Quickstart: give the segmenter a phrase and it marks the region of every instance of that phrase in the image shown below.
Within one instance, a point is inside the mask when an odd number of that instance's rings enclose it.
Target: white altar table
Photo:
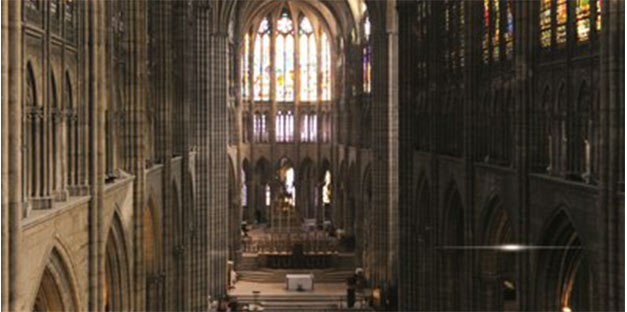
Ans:
[[[299,285],[302,290],[309,291],[313,290],[313,274],[286,274],[286,284],[288,291],[294,291],[299,289]]]

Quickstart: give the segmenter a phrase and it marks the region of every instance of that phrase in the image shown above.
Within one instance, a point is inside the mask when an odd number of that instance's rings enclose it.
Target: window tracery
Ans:
[[[578,43],[584,43],[590,40],[593,25],[598,32],[601,28],[601,12],[602,0],[578,0],[574,1],[562,0],[542,0],[539,13],[540,21],[540,41],[542,49],[551,47],[553,38],[552,37],[555,33],[555,43],[559,46],[564,46],[568,38],[569,28],[569,20],[575,19],[572,23],[573,27],[572,31]],[[569,17],[569,5],[574,5],[574,17]]]
[[[371,24],[368,16],[364,19],[363,30],[364,28],[365,41],[362,53],[363,71],[363,92],[367,94],[371,93],[371,86],[372,58],[372,53],[370,41],[371,29]]]
[[[241,43],[240,55],[242,59],[240,65],[241,98],[245,101],[252,100],[258,105],[280,105],[273,116],[254,114],[252,122],[253,142],[268,142],[264,138],[268,131],[264,126],[268,123],[274,124],[273,141],[280,142],[294,142],[294,117],[304,122],[301,111],[291,109],[290,105],[301,103],[308,105],[317,105],[321,102],[326,102],[332,100],[332,42],[324,23],[313,16],[308,16],[297,7],[286,5],[279,10],[265,15],[258,24],[252,25],[248,33],[244,34]],[[314,118],[308,112],[306,118],[309,127],[304,127],[301,122],[301,141],[316,141],[310,137],[316,136],[316,132],[310,128]]]
[[[483,21],[484,35],[482,44],[483,50],[483,60],[486,64],[491,60],[497,63],[503,55],[507,60],[511,60],[513,55],[514,43],[514,28],[513,5],[511,0],[504,1],[498,0],[484,0],[483,15]]]

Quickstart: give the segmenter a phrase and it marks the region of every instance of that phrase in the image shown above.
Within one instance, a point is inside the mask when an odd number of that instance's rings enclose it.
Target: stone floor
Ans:
[[[257,290],[263,295],[301,295],[309,293],[314,294],[337,295],[342,296],[346,295],[346,283],[315,283],[313,292],[307,292],[287,291],[285,283],[263,283],[247,281],[240,281],[235,284],[235,288],[232,288],[229,293],[234,296],[251,295],[253,291]]]
[[[355,307],[350,309],[346,307],[347,290],[345,282],[327,283],[315,283],[313,291],[287,291],[285,283],[269,282],[270,283],[247,281],[238,281],[233,288],[229,291],[229,295],[236,298],[239,303],[249,304],[252,310],[257,306],[257,310],[274,311],[284,310],[299,311],[332,311],[347,310],[354,311],[358,310],[363,311],[371,311],[366,306],[362,294],[356,294],[355,302]],[[252,291],[259,291],[259,295],[254,295]]]

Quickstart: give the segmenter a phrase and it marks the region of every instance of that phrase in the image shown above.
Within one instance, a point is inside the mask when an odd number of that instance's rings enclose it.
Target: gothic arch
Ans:
[[[457,186],[453,181],[444,196],[444,212],[440,221],[441,227],[441,240],[442,249],[441,294],[440,299],[441,309],[447,311],[459,311],[464,310],[464,295],[466,281],[465,276],[465,259],[466,253],[458,247],[464,246],[465,240],[465,219],[463,201]]]
[[[129,257],[127,251],[127,246],[123,228],[123,224],[117,211],[115,210],[108,233],[105,248],[104,269],[105,273],[103,287],[103,299],[105,311],[123,311],[128,310],[132,307],[130,296],[131,287],[129,277],[131,273],[129,269]]]
[[[303,217],[308,218],[312,218],[316,217],[316,206],[317,202],[316,198],[317,194],[316,188],[317,184],[316,165],[310,158],[307,157],[302,160],[300,165],[298,175],[299,187],[297,193],[297,197],[299,200],[300,205],[297,205]]]
[[[54,246],[49,254],[46,264],[44,265],[37,292],[32,305],[32,310],[41,312],[48,311],[79,311],[79,304],[78,295],[76,291],[76,282],[75,277],[67,261],[67,253],[57,246]]]
[[[478,260],[481,283],[481,296],[480,300],[481,308],[487,310],[508,310],[516,307],[517,288],[516,273],[516,259],[513,253],[500,250],[485,250],[479,254]],[[479,231],[480,235],[479,241],[479,245],[490,246],[499,246],[512,244],[514,241],[514,235],[513,224],[510,214],[504,206],[498,195],[493,194],[489,199],[481,215]]]
[[[267,210],[267,193],[271,192],[270,185],[272,178],[272,168],[268,160],[262,157],[257,160],[254,171],[254,219],[258,222],[265,222],[269,216],[269,212]]]
[[[424,172],[420,172],[415,187],[415,194],[413,207],[409,210],[408,215],[404,216],[407,226],[405,230],[413,234],[408,237],[407,263],[413,264],[408,269],[406,279],[409,281],[415,281],[405,284],[408,289],[404,292],[408,294],[413,294],[408,301],[407,307],[418,310],[432,310],[431,296],[429,296],[429,285],[433,278],[432,274],[425,268],[432,267],[433,255],[433,214],[430,201],[430,188],[428,179]]]
[[[155,298],[160,298],[160,271],[162,250],[162,227],[160,211],[154,201],[151,195],[143,209],[143,218],[142,223],[143,239],[142,246],[143,246],[142,255],[143,259],[146,288],[145,294],[146,298],[146,310],[155,310],[156,306],[150,306],[155,304],[159,301]]]
[[[553,215],[545,225],[539,240],[539,246],[551,246],[547,249],[537,252],[535,289],[536,293],[536,309],[541,310],[562,310],[567,307],[574,311],[592,310],[596,308],[595,296],[596,290],[590,264],[590,259],[584,251],[584,242],[566,212],[566,207],[559,207]]]

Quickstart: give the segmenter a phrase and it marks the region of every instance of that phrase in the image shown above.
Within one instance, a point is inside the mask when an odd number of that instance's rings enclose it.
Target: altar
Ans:
[[[286,287],[288,291],[312,291],[314,286],[313,274],[286,274]]]
[[[300,213],[295,207],[289,193],[282,187],[273,201],[269,223],[245,231],[246,235],[242,237],[242,251],[250,256],[256,256],[256,267],[264,267],[280,269],[303,269],[326,268],[331,267],[335,264],[338,253],[339,240],[317,226],[316,219],[304,219]]]

